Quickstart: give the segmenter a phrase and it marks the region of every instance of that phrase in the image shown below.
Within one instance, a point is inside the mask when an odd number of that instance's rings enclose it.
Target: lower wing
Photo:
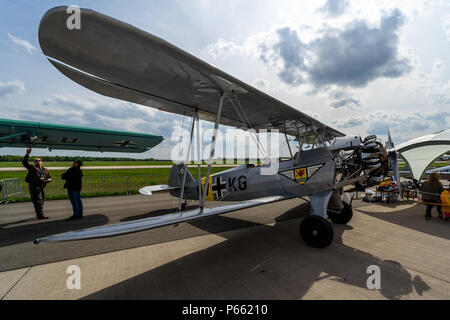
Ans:
[[[189,210],[175,213],[128,222],[86,229],[48,236],[34,240],[35,245],[41,242],[51,242],[89,239],[107,237],[136,232],[155,228],[173,224],[195,220],[247,208],[258,206],[292,198],[292,196],[276,196],[256,199],[249,201],[210,208]]]

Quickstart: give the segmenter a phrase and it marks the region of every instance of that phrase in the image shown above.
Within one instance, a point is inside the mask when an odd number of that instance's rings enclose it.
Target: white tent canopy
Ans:
[[[399,145],[395,148],[407,162],[411,170],[411,172],[414,178],[420,180],[426,169],[435,159],[450,150],[450,128],[433,134],[420,137],[406,142]]]

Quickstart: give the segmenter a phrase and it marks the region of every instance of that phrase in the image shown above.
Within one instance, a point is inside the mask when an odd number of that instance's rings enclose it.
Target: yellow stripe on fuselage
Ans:
[[[208,187],[208,191],[206,196],[206,200],[210,201],[214,201],[215,200],[214,197],[212,190],[212,176],[209,177]],[[203,177],[201,181],[202,185],[202,191],[204,190],[205,186],[206,177]]]

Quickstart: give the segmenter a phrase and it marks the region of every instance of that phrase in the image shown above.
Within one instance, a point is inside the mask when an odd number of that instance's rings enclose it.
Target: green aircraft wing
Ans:
[[[24,121],[0,119],[0,147],[27,148],[27,147],[38,148],[47,148],[50,150],[76,150],[110,152],[141,153],[149,150],[163,141],[163,137],[155,135],[132,132],[120,131],[92,128]]]

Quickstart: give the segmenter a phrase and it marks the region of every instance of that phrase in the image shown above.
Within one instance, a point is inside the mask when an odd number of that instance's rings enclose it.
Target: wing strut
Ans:
[[[215,123],[214,130],[211,142],[210,153],[208,161],[208,165],[207,170],[205,181],[205,186],[203,191],[203,195],[200,202],[200,208],[202,212],[205,204],[206,194],[208,190],[208,186],[210,173],[211,169],[212,161],[213,155],[214,157],[215,149],[216,139],[222,110],[224,98],[225,96],[223,92],[220,95],[220,100]]]
[[[194,111],[192,118],[191,125],[190,137],[187,151],[186,160],[186,164],[185,169],[183,174],[183,178],[181,188],[181,193],[179,202],[178,211],[181,211],[182,204],[186,179],[187,171],[191,149],[191,148],[193,137],[195,122],[197,111]]]
[[[288,138],[287,137],[286,133],[284,134],[286,141],[289,151],[291,158],[293,158],[292,150],[291,149]]]
[[[296,167],[300,159],[301,154],[303,150],[303,144],[305,141],[306,137],[309,127],[306,127],[305,130],[304,134],[302,138],[302,140],[300,143],[300,133],[298,129],[298,127],[296,127],[298,135],[299,147],[299,151],[296,159],[294,164]]]
[[[197,166],[198,174],[198,189],[199,203],[201,203],[202,199],[201,175],[201,165],[202,161],[201,157],[201,153],[200,148],[201,150],[200,137],[200,130],[199,115],[199,111],[197,110],[195,114],[195,116],[197,124],[197,152],[198,168]]]
[[[234,97],[236,101],[237,106],[239,107],[241,111],[239,111],[234,102],[232,98],[229,98],[230,103],[232,104],[235,110],[241,121],[248,130],[249,128],[250,135],[254,141],[258,148],[262,153],[264,158],[268,158],[267,153],[263,147],[260,141],[259,137],[256,133],[256,130],[254,130],[249,119],[244,110],[236,94],[234,94]]]

